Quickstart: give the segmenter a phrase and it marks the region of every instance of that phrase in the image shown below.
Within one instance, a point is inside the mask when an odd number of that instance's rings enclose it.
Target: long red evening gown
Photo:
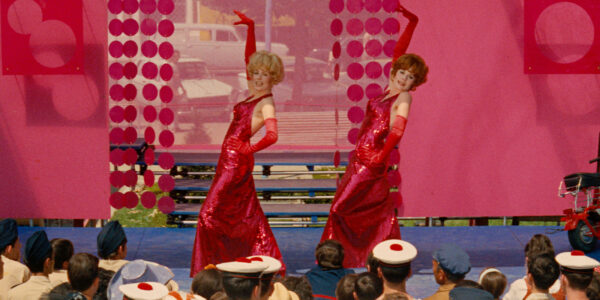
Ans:
[[[206,265],[235,260],[236,258],[254,255],[266,255],[281,260],[281,253],[258,200],[252,175],[254,164],[254,158],[252,154],[243,154],[230,145],[230,141],[236,138],[245,143],[250,143],[251,134],[251,124],[254,107],[263,97],[251,101],[238,103],[234,108],[234,116],[224,140],[215,175],[206,199],[199,213],[198,221],[191,266],[191,276],[202,270]]]
[[[369,163],[371,158],[382,150],[390,128],[390,107],[398,95],[386,99],[387,93],[369,100],[365,118],[360,129],[354,155],[352,156],[339,186],[332,204],[329,216],[321,241],[328,239],[336,239],[343,245],[345,254],[343,266],[347,268],[364,267],[367,256],[376,244],[384,240],[394,238],[400,239],[400,232],[394,210],[394,203],[392,199],[388,199],[390,186],[387,177],[387,164],[373,165]]]

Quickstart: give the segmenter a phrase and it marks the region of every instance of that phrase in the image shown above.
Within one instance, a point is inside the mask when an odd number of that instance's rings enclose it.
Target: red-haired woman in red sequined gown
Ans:
[[[332,204],[328,220],[321,240],[336,239],[342,243],[345,253],[343,266],[347,268],[363,267],[368,254],[377,243],[390,238],[401,238],[392,200],[388,198],[390,186],[387,177],[387,164],[389,154],[399,142],[403,134],[412,99],[409,92],[425,81],[428,69],[423,60],[415,54],[405,54],[418,20],[417,16],[398,4],[398,11],[410,21],[395,46],[391,74],[388,87],[383,95],[370,99],[367,105],[366,114],[360,129],[354,153],[349,162]]]
[[[252,174],[254,165],[253,153],[262,150],[277,141],[277,125],[271,89],[274,85],[282,81],[284,73],[281,59],[275,54],[264,51],[256,52],[254,33],[254,22],[243,14],[235,11],[242,21],[234,23],[248,25],[248,34],[245,53],[250,97],[235,105],[232,121],[224,139],[214,179],[199,213],[197,229],[191,265],[191,277],[209,264],[215,264],[252,255],[266,255],[281,260],[281,253],[257,198]],[[251,146],[249,139],[264,125],[267,133],[260,141]]]

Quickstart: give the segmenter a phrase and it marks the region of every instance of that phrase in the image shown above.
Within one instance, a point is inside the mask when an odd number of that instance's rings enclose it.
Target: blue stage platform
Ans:
[[[414,296],[421,298],[431,295],[438,287],[432,277],[431,264],[431,254],[443,243],[454,243],[463,248],[470,255],[473,268],[466,278],[476,279],[483,268],[494,265],[507,275],[509,282],[523,276],[525,272],[523,250],[526,243],[534,234],[541,233],[548,235],[552,241],[557,253],[571,250],[566,233],[556,226],[476,226],[474,227],[413,227],[401,228],[402,238],[414,244],[419,252],[413,264],[413,275],[407,283],[407,289]],[[188,276],[192,249],[195,236],[195,228],[125,228],[128,240],[128,260],[139,258],[157,262],[167,266],[173,270],[182,289],[188,290],[192,280]],[[314,250],[320,239],[323,228],[272,228],[290,275],[298,275],[315,265]],[[67,238],[74,243],[75,251],[96,254],[96,238],[99,228],[31,227],[19,227],[20,238],[24,242],[34,231],[45,229],[49,238]],[[593,257],[600,258],[600,250],[589,254]]]

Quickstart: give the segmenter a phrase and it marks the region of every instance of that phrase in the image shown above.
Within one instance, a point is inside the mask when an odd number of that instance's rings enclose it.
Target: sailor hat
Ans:
[[[377,244],[373,250],[373,256],[383,264],[398,265],[410,262],[416,258],[417,254],[417,249],[410,243],[402,240],[396,239],[390,239]]]

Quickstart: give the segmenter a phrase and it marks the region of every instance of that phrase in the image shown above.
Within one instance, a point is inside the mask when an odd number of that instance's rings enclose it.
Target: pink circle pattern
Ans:
[[[149,105],[144,107],[132,105],[114,105],[123,99],[132,101],[141,97],[147,101],[153,101],[160,96],[161,101],[166,104],[172,101],[173,92],[168,85],[160,86],[149,83],[140,88],[133,84],[133,79],[139,76],[138,72],[147,79],[156,79],[158,75],[164,81],[170,81],[173,75],[172,65],[165,64],[157,66],[154,62],[147,61],[137,65],[132,62],[117,63],[113,60],[109,67],[110,84],[109,94],[114,103],[109,112],[110,121],[118,125],[124,121],[129,122],[125,129],[113,125],[109,135],[111,143],[117,145],[132,144],[136,141],[138,133],[131,123],[136,120],[138,113],[142,114],[145,121],[152,123],[158,120],[165,127],[173,123],[175,115],[169,107],[163,107],[158,114],[156,107]],[[169,15],[175,10],[174,0],[109,0],[107,4],[109,12],[109,33],[115,37],[122,35],[133,36],[140,33],[146,36],[153,36],[157,33],[164,38],[170,37],[174,31],[174,23],[168,18],[157,18],[151,15],[157,12],[163,15]],[[124,173],[117,170],[110,174],[110,183],[116,187],[130,186],[132,190],[128,192],[116,192],[111,195],[109,201],[112,206],[118,209],[124,207],[133,208],[140,203],[147,208],[157,207],[164,213],[172,212],[176,205],[171,197],[162,197],[158,202],[155,193],[147,191],[139,196],[132,189],[137,183],[137,174],[133,169]],[[108,51],[112,59],[123,57],[132,58],[140,53],[147,58],[154,58],[158,53],[162,59],[169,59],[173,54],[174,48],[167,40],[158,45],[153,38],[147,38],[144,42],[139,44],[132,40],[126,41],[111,41]],[[117,166],[125,164],[134,165],[138,159],[137,152],[131,148],[124,150],[116,148],[110,152],[110,162]],[[158,136],[158,142],[165,148],[171,147],[175,140],[174,133],[164,127]],[[164,152],[159,156],[159,165],[166,170],[176,165],[172,153]],[[167,192],[173,189],[175,185],[173,177],[164,174],[158,180],[160,189]],[[149,144],[153,144],[157,137],[152,125],[142,128],[145,141]],[[144,185],[151,186],[156,183],[153,171],[147,171],[144,175]],[[154,149],[147,149],[143,158],[147,164],[154,164]],[[131,15],[139,12],[140,16],[134,19],[129,16],[122,22],[115,16],[122,12]],[[341,4],[341,12],[345,0],[333,0],[335,5]],[[344,30],[340,19],[340,24],[339,35]],[[115,80],[127,80],[119,85]]]

